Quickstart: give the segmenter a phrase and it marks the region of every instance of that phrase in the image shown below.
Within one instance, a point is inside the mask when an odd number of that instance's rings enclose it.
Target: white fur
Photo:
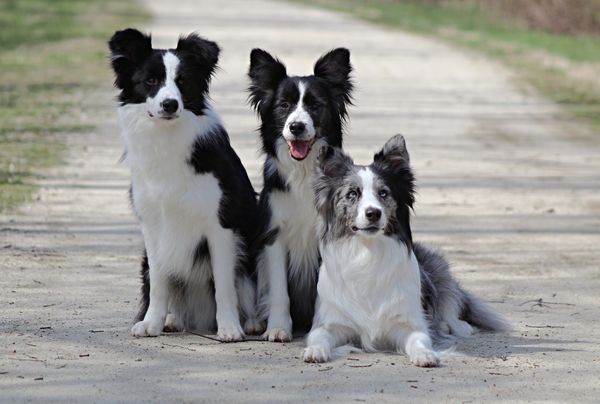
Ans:
[[[304,103],[305,85],[301,80],[298,83],[299,98],[295,110],[288,116],[284,125],[283,136],[286,140],[294,140],[298,139],[290,130],[290,125],[294,122],[300,122],[304,123],[306,130],[306,136],[301,137],[302,139],[309,140],[314,139],[316,132],[313,121],[309,113],[305,109]]]
[[[359,228],[363,228],[373,224],[368,219],[365,213],[368,208],[375,208],[381,211],[382,215],[379,222],[382,223],[387,223],[387,219],[385,216],[385,211],[382,206],[378,197],[377,192],[374,188],[375,174],[368,167],[362,169],[357,173],[362,182],[362,194],[359,203],[358,210],[358,214],[355,221],[355,225]]]
[[[334,348],[356,341],[365,351],[386,350],[405,352],[416,366],[436,366],[439,361],[437,353],[433,351],[421,302],[420,275],[415,255],[397,240],[387,236],[369,237],[358,236],[321,244],[322,263],[319,274],[317,307],[312,329],[307,338],[307,347],[304,351],[304,360],[310,362],[322,362],[330,360]]]
[[[144,319],[133,326],[131,331],[134,336],[155,336],[160,334],[166,322],[170,326],[182,325],[176,308],[186,305],[199,308],[193,313],[195,328],[207,328],[214,322],[215,304],[210,294],[210,279],[214,278],[218,337],[226,341],[239,339],[244,336],[239,321],[237,295],[235,285],[235,266],[240,240],[232,231],[221,227],[218,214],[222,192],[216,177],[211,174],[198,175],[188,163],[193,144],[198,137],[208,136],[213,128],[221,125],[220,118],[209,105],[204,116],[198,116],[187,110],[182,111],[179,119],[165,121],[148,117],[145,104],[129,104],[119,108],[119,119],[126,151],[126,161],[131,170],[134,207],[140,220],[149,262],[150,289],[150,304]],[[172,275],[183,280],[198,293],[189,294],[187,302],[172,301],[169,291],[169,279]],[[207,239],[211,256],[212,268],[206,263],[198,264],[196,268],[192,268],[193,256],[198,243],[203,238]],[[165,89],[163,94],[171,94],[169,89]],[[168,52],[165,56],[165,62],[169,61]],[[168,320],[166,314],[171,310]]]
[[[269,196],[270,207],[272,215],[270,229],[279,228],[278,238],[275,243],[265,249],[259,263],[267,271],[259,271],[259,286],[261,299],[259,303],[261,311],[268,312],[267,328],[264,337],[270,341],[286,341],[292,338],[292,322],[289,309],[288,281],[304,284],[315,282],[314,274],[303,269],[317,267],[319,258],[317,237],[316,233],[318,217],[314,204],[314,196],[312,185],[314,180],[317,151],[326,144],[324,140],[317,140],[308,156],[302,162],[291,159],[287,143],[280,137],[276,145],[277,158],[276,168],[287,181],[288,192],[272,191]],[[286,261],[286,252],[289,252],[289,275]]]
[[[232,230],[222,228],[220,225],[214,226],[210,229],[208,239],[215,286],[216,314],[217,325],[218,325],[217,337],[223,341],[236,341],[243,339],[243,332],[239,321],[238,302],[235,280],[235,268],[237,263],[240,241]],[[216,216],[218,222],[218,210]]]
[[[163,61],[166,71],[166,75],[164,84],[154,97],[148,97],[146,101],[148,112],[151,116],[160,118],[163,113],[162,102],[168,99],[175,99],[178,103],[178,109],[171,117],[176,118],[180,116],[183,110],[183,100],[179,89],[175,81],[177,76],[177,72],[180,62],[179,58],[170,52],[166,52],[163,56]]]

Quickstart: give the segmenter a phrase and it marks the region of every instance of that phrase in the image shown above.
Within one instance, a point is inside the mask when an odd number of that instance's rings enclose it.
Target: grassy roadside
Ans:
[[[533,86],[538,92],[561,105],[565,111],[589,123],[594,131],[600,134],[600,81],[597,76],[600,71],[600,37],[559,35],[530,29],[521,21],[503,19],[484,11],[473,2],[454,2],[441,6],[426,5],[415,2],[396,0],[291,0],[300,3],[319,6],[345,13],[392,28],[398,28],[433,36],[458,45],[481,52],[503,62],[515,71],[518,79],[524,87]]]
[[[142,21],[147,17],[141,14],[134,0],[4,0],[0,13],[0,70],[2,74],[0,85],[0,212],[9,210],[30,198],[34,189],[33,180],[46,168],[59,164],[64,159],[66,148],[61,140],[66,133],[81,133],[92,129],[81,101],[87,93],[92,93],[111,80],[106,58],[106,40],[115,29]]]

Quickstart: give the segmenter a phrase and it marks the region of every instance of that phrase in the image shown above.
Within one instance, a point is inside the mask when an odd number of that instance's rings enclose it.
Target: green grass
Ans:
[[[294,0],[301,3],[315,5],[342,12],[392,28],[397,28],[430,35],[458,45],[484,53],[509,65],[516,73],[522,84],[532,86],[543,95],[562,105],[565,111],[591,124],[594,130],[600,134],[600,83],[597,77],[600,70],[600,38],[591,36],[575,36],[559,35],[528,29],[522,21],[501,19],[481,9],[472,2],[457,1],[443,6],[430,6],[415,2],[396,0]]]
[[[65,134],[87,132],[94,128],[89,118],[90,106],[81,101],[92,97],[85,97],[111,81],[106,54],[106,42],[114,30],[143,21],[147,16],[139,13],[137,4],[130,0],[3,0],[0,10],[0,70],[2,74],[0,85],[0,211],[6,211],[29,199],[35,189],[34,182],[48,168],[61,163],[66,155]]]

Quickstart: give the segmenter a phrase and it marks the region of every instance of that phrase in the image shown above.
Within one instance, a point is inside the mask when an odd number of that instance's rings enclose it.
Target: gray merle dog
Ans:
[[[319,273],[316,313],[304,353],[304,360],[310,362],[323,362],[331,359],[334,348],[350,343],[367,351],[390,350],[406,353],[416,366],[436,366],[439,362],[438,353],[433,349],[432,339],[450,339],[454,336],[466,337],[473,332],[473,326],[492,331],[507,330],[507,323],[487,305],[463,289],[450,273],[448,262],[442,254],[421,244],[413,243],[409,219],[414,199],[413,193],[414,179],[404,138],[398,135],[388,141],[369,166],[358,166],[339,149],[328,146],[322,149],[317,160],[317,179],[314,186],[316,206],[320,217],[320,249],[322,262]]]

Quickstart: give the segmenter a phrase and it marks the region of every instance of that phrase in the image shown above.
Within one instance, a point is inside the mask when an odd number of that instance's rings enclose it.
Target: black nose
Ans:
[[[162,101],[161,106],[164,112],[168,114],[172,114],[176,112],[178,108],[178,101],[175,99],[164,99],[166,100]]]
[[[382,213],[380,209],[370,207],[366,209],[365,214],[365,215],[370,222],[374,222],[378,221],[381,217]]]
[[[289,126],[289,128],[292,134],[294,135],[298,135],[302,134],[305,130],[305,124],[302,122],[292,122]]]

